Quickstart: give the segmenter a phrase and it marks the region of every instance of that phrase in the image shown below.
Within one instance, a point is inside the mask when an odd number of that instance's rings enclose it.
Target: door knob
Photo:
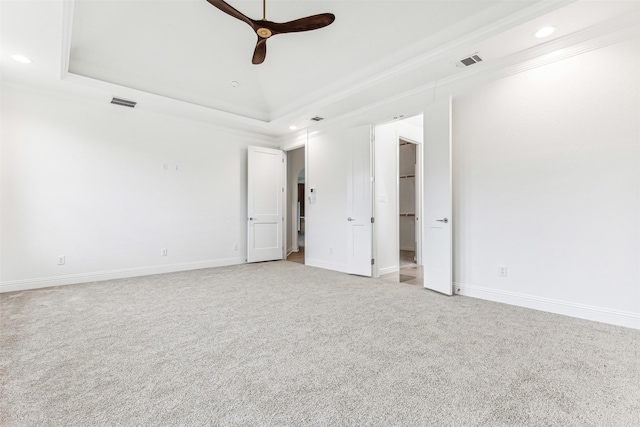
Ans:
[[[435,221],[446,223],[448,223],[448,219],[446,218],[442,218],[444,219],[439,219]]]
[[[248,220],[252,221],[255,219],[253,217],[249,217]]]
[[[351,222],[351,221],[355,221],[355,219],[350,217],[346,219]]]

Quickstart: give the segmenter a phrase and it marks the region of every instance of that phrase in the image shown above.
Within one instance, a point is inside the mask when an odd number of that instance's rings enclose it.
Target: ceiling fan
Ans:
[[[222,0],[206,0],[212,5],[224,12],[250,25],[257,35],[258,39],[254,52],[252,60],[252,64],[260,64],[265,60],[266,54],[266,42],[268,38],[278,34],[308,31],[322,28],[331,24],[335,20],[335,16],[331,13],[327,13],[310,16],[283,23],[278,23],[266,20],[266,0],[263,0],[263,18],[260,20],[253,20],[240,12]]]

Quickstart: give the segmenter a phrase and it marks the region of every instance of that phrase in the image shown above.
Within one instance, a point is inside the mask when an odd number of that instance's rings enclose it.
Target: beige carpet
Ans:
[[[415,286],[349,276],[283,261],[203,270],[5,294],[1,295],[0,426],[13,426],[405,426],[640,426],[640,331],[622,328],[463,297],[446,297]]]

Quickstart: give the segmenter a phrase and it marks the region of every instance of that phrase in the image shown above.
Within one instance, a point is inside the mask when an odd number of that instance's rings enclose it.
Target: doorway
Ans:
[[[305,147],[301,147],[287,152],[287,182],[288,186],[287,197],[287,207],[288,211],[287,220],[287,261],[305,264],[305,201],[306,197],[305,182]]]
[[[378,125],[375,129],[375,199],[375,232],[376,276],[395,282],[399,282],[422,285],[422,209],[423,139],[424,131],[422,114]]]
[[[419,222],[419,205],[420,195],[418,191],[418,155],[419,147],[417,143],[410,141],[399,136],[398,141],[398,244],[399,251],[398,256],[399,275],[398,281],[404,283],[422,285],[422,269],[418,262]]]

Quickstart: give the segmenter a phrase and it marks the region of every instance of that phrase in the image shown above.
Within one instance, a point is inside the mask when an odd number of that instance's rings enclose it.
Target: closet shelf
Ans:
[[[415,176],[415,174],[408,174],[404,175],[400,175],[399,178],[414,178]]]
[[[415,213],[401,213],[398,215],[403,216],[415,216]]]

